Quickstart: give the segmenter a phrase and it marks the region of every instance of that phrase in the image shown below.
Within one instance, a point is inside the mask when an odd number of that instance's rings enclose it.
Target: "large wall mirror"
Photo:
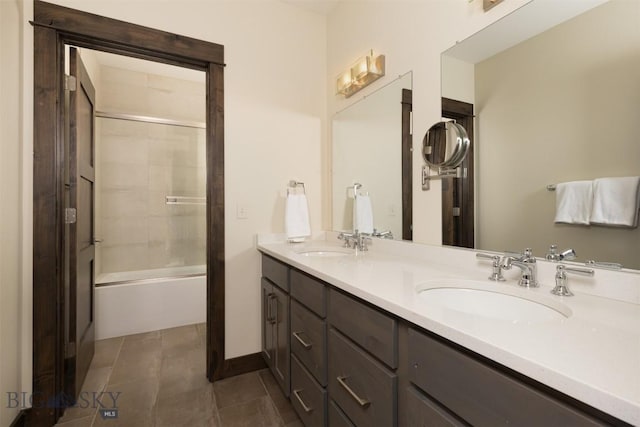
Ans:
[[[412,73],[408,72],[381,88],[334,115],[332,122],[332,148],[333,166],[332,211],[333,229],[341,231],[353,229],[354,183],[362,184],[357,190],[358,194],[368,194],[371,201],[373,216],[373,225],[377,231],[395,239],[407,238],[411,228],[410,220],[411,208],[410,200],[411,190],[410,163],[403,168],[403,154],[410,157],[411,134],[409,114],[411,103]],[[410,190],[403,192],[403,187]]]
[[[640,2],[626,0],[563,2],[533,1],[442,54],[442,97],[473,103],[475,112],[476,200],[476,248],[495,251],[518,250],[532,246],[535,256],[544,256],[551,244],[575,249],[579,261],[593,260],[621,263],[625,268],[640,269],[640,226],[635,229],[561,224],[554,224],[556,193],[547,189],[547,185],[577,180],[640,175],[640,141],[638,121],[640,114]]]
[[[579,261],[593,260],[621,263],[625,268],[640,270],[640,228],[631,229],[554,224],[555,193],[547,190],[548,184],[608,177],[640,175],[640,150],[638,118],[640,114],[640,2],[625,0],[585,0],[570,2],[533,0],[522,7],[443,53],[442,58],[442,97],[473,104],[476,117],[474,124],[475,164],[475,249],[496,251],[520,250],[531,246],[536,256],[544,257],[552,243],[561,249],[575,248]],[[333,120],[333,229],[351,230],[351,201],[345,189],[355,182],[363,184],[361,191],[369,192],[375,211],[375,227],[392,230],[395,239],[401,239],[401,155],[393,141],[388,152],[378,140],[384,133],[380,128],[386,123],[396,142],[401,131],[397,101],[383,102],[387,90],[400,97],[393,85],[412,87],[409,74],[338,113]],[[396,112],[386,111],[396,105]]]

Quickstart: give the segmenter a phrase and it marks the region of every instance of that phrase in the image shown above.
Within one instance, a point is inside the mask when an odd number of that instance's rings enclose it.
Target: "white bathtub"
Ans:
[[[152,331],[185,325],[206,322],[206,279],[204,266],[102,274],[96,279],[95,298],[95,331],[97,340]]]

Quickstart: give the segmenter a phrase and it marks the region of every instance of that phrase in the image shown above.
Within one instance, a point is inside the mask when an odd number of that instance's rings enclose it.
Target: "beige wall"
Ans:
[[[478,247],[493,250],[522,250],[524,245],[532,247],[537,255],[543,255],[551,243],[574,248],[580,258],[620,262],[631,268],[640,269],[640,258],[637,252],[640,239],[640,227],[635,230],[555,224],[555,193],[546,191],[546,184],[611,176],[640,176],[640,146],[637,123],[640,100],[640,3],[632,1],[611,1],[572,20],[476,65],[476,90],[478,174]]]
[[[25,29],[26,24],[23,18],[28,12],[28,7],[21,1],[0,1],[0,145],[2,153],[0,157],[0,198],[2,205],[0,212],[0,395],[2,399],[0,406],[0,426],[10,425],[21,408],[8,408],[7,392],[30,391],[31,326],[30,291],[31,264],[28,255],[31,250],[30,211],[23,206],[25,189],[31,185],[30,171],[23,171],[24,164],[29,165],[31,160],[26,154],[30,151],[30,125],[26,123],[24,113],[33,105],[30,101],[32,90],[26,88],[25,80],[29,75],[31,62],[30,57],[25,56],[21,46],[30,44],[30,39]]]
[[[2,105],[0,112],[0,124],[2,143],[2,155],[0,159],[0,199],[3,207],[0,211],[0,349],[0,393],[3,398],[0,407],[0,425],[9,425],[17,413],[17,409],[7,409],[4,398],[8,392],[18,391],[19,383],[19,371],[13,367],[20,366],[19,351],[20,335],[19,324],[20,258],[20,228],[15,225],[20,224],[20,186],[15,184],[20,172],[19,168],[20,148],[19,109],[4,100],[7,99],[19,100],[19,85],[14,84],[20,77],[19,45],[18,40],[20,27],[17,22],[19,18],[19,6],[15,1],[7,2],[2,1],[0,5],[0,25],[2,61],[0,65],[0,82]],[[12,61],[4,60],[11,57]]]
[[[473,104],[475,104],[475,69],[474,65],[447,55],[442,55],[441,59],[442,63],[442,83],[441,81],[442,97],[448,98]]]

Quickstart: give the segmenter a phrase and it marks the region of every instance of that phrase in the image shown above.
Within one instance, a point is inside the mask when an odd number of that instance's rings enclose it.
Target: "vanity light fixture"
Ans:
[[[504,0],[483,0],[483,8],[485,12],[492,8],[503,1]]]
[[[385,75],[385,56],[380,54],[375,56],[372,49],[369,54],[359,59],[347,70],[338,75],[337,80],[337,94],[341,94],[348,98],[374,81]]]

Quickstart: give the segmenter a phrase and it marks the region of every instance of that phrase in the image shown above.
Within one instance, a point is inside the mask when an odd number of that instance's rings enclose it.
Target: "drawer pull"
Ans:
[[[297,399],[305,412],[305,413],[309,413],[313,411],[313,408],[305,404],[300,395],[302,389],[297,389],[299,390],[293,390],[293,393],[294,395]]]
[[[292,334],[297,340],[304,348],[304,349],[308,350],[312,348],[312,344],[307,342],[299,336],[300,332],[293,332]]]
[[[345,380],[348,378],[345,376],[339,376],[338,375],[337,380],[342,387],[346,390],[361,407],[366,408],[370,405],[370,401],[365,399],[360,398],[348,385]]]
[[[277,323],[277,297],[275,293],[270,293],[268,296],[268,303],[269,311],[268,309],[269,316],[267,320],[268,320],[270,324],[274,324]],[[276,306],[274,310],[273,306],[273,302],[276,302]]]
[[[271,297],[273,296],[273,293],[268,293],[266,299],[266,305],[267,311],[266,320],[270,323],[271,323],[272,317],[271,311],[272,311]]]

